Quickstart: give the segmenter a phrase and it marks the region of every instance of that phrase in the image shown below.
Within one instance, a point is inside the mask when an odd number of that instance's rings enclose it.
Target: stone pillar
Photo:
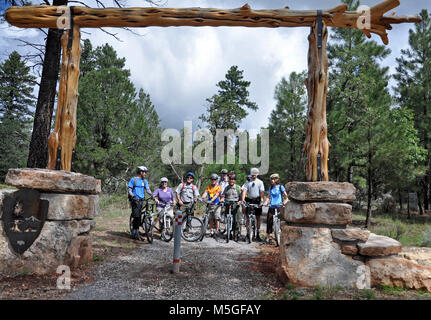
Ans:
[[[10,169],[6,178],[6,183],[19,189],[15,190],[6,189],[0,191],[0,274],[13,274],[20,271],[25,271],[30,273],[43,274],[55,272],[60,264],[75,267],[92,261],[92,248],[90,232],[95,226],[95,218],[98,213],[99,194],[101,190],[101,181],[94,178],[77,173],[44,169]],[[37,196],[37,201],[34,205],[39,208],[48,206],[45,210],[28,210],[24,207],[28,206],[26,200],[30,191],[33,197]],[[29,221],[33,221],[33,228],[23,227]],[[33,211],[37,211],[37,214],[32,214]],[[12,241],[18,242],[19,246]],[[35,237],[31,236],[33,231]]]
[[[420,265],[416,261],[405,259],[400,253],[402,249],[401,243],[388,237],[373,234],[366,230],[350,227],[352,220],[352,208],[350,204],[355,198],[355,189],[353,185],[348,183],[324,182],[294,182],[286,184],[286,189],[290,200],[286,206],[282,216],[282,229],[280,249],[280,265],[277,271],[279,276],[282,281],[302,286],[341,286],[347,288],[367,289],[371,286],[396,286],[427,290],[431,292],[431,267]]]
[[[322,182],[293,182],[286,185],[286,189],[290,200],[286,206],[283,215],[280,251],[281,265],[279,269],[280,278],[293,284],[307,287],[318,286],[338,286],[362,289],[370,288],[370,269],[358,255],[357,244],[366,241],[370,232],[356,228],[351,229],[346,227],[352,222],[352,207],[349,203],[355,199],[355,189],[353,185],[348,183]]]

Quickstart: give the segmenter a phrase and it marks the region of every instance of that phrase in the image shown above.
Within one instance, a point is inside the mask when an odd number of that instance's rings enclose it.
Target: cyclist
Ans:
[[[173,191],[172,189],[168,187],[168,180],[165,176],[160,179],[160,184],[159,188],[154,191],[153,196],[154,199],[157,204],[157,213],[158,213],[164,209],[168,204],[173,204],[173,206],[172,206],[168,209],[167,214],[173,218],[174,218],[173,211],[173,207],[176,203]]]
[[[252,168],[250,174],[251,172],[251,179],[246,185],[242,195],[242,201],[244,201],[248,204],[262,204],[264,199],[264,185],[262,181],[257,178],[260,171],[256,168]],[[257,231],[256,240],[261,241],[259,233],[260,226],[261,222],[262,208],[260,207],[255,209],[255,213],[257,221]],[[247,231],[248,229],[248,218],[247,220]],[[248,217],[248,207],[246,213]]]
[[[145,200],[145,192],[147,192],[152,199],[152,193],[149,187],[146,177],[148,170],[145,166],[137,166],[137,172],[138,176],[131,179],[128,184],[128,194],[132,209],[133,222],[131,236],[132,239],[139,239],[139,227],[141,224],[141,214],[144,198]]]
[[[241,203],[241,195],[243,191],[241,187],[236,184],[236,178],[235,174],[229,174],[229,185],[227,186],[222,194],[221,202],[225,202],[226,206],[225,207],[225,212],[228,212],[228,206],[231,205],[231,212],[233,216],[233,223],[234,241],[238,242],[241,217],[241,212],[238,210]]]
[[[215,231],[219,232],[220,221],[221,215],[221,207],[217,205],[220,203],[221,187],[217,182],[218,178],[217,174],[213,173],[210,177],[212,183],[206,188],[204,194],[203,192],[202,198],[208,197],[208,199],[211,203],[207,205],[208,207],[210,226],[211,237],[214,237]]]
[[[266,241],[269,245],[271,243],[270,236],[273,231],[273,217],[275,212],[275,208],[279,208],[282,204],[284,205],[288,202],[288,198],[287,193],[284,186],[280,185],[280,176],[276,173],[270,176],[271,185],[268,191],[268,195],[264,203],[265,207],[269,203],[270,205],[267,216],[267,232],[266,230],[267,236]],[[283,197],[286,199],[283,201]]]
[[[242,189],[244,190],[246,189],[248,184],[251,180],[252,176],[251,175],[247,175],[246,180],[247,181],[243,184]],[[243,203],[242,205],[242,211],[243,215],[246,215],[246,207]]]
[[[178,202],[178,207],[184,214],[187,210],[192,208],[196,201],[199,196],[199,192],[196,187],[193,183],[195,176],[193,172],[188,172],[186,175],[186,181],[179,184],[176,190],[176,195]]]
[[[228,185],[229,184],[228,179],[228,171],[226,169],[222,169],[220,173],[221,173],[221,177],[219,178],[218,183],[221,187],[223,193],[224,190]]]

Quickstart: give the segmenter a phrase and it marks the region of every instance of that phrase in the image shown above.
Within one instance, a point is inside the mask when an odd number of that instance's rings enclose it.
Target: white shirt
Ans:
[[[263,181],[257,178],[255,179],[257,180],[252,180],[244,184],[244,188],[246,191],[246,197],[253,199],[257,198],[261,198],[260,197],[262,191],[264,192],[265,190]]]

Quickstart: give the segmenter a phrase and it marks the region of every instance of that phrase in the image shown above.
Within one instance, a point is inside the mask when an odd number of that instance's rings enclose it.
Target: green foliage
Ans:
[[[423,233],[423,235],[422,246],[431,247],[431,226],[429,226]]]
[[[243,80],[243,71],[239,70],[237,66],[232,66],[228,71],[226,75],[226,79],[218,83],[217,86],[219,88],[218,93],[207,99],[208,105],[206,112],[199,117],[200,120],[207,125],[208,128],[215,137],[216,129],[230,129],[237,130],[241,122],[248,114],[248,109],[255,111],[259,108],[258,107],[255,102],[250,102],[248,88],[251,82]]]
[[[161,148],[160,143],[161,130],[159,117],[148,95],[141,89],[137,92],[130,78],[130,70],[124,69],[125,63],[125,58],[118,58],[114,49],[107,44],[93,50],[90,41],[86,40],[83,47],[83,58],[81,62],[81,75],[79,89],[79,95],[77,121],[77,142],[73,162],[73,170],[94,176],[101,179],[105,190],[114,191],[118,189],[123,190],[124,184],[135,172],[135,166],[144,164],[152,170],[153,177],[158,177],[162,169],[159,158]]]
[[[276,107],[271,113],[268,127],[270,135],[270,172],[278,172],[282,181],[296,181],[304,179],[304,171],[303,146],[305,139],[305,122],[306,118],[305,113],[307,102],[306,89],[304,82],[306,75],[305,71],[299,74],[294,72],[290,74],[288,81],[284,77],[276,87],[274,97],[277,102]]]
[[[429,191],[431,187],[431,138],[429,133],[431,129],[431,43],[431,16],[425,8],[420,14],[423,22],[415,24],[415,30],[409,29],[409,48],[401,50],[402,56],[396,59],[398,64],[394,77],[397,81],[397,85],[394,89],[396,93],[396,98],[403,110],[407,109],[412,111],[414,119],[414,125],[418,133],[419,138],[416,142],[421,148],[425,149],[425,153],[421,163],[427,170],[422,176],[419,184],[423,186],[425,197],[429,197]],[[431,199],[425,198],[426,205],[430,203]]]
[[[9,168],[24,167],[26,162],[31,131],[30,117],[33,113],[29,110],[34,102],[32,86],[36,78],[30,74],[29,70],[24,61],[18,53],[14,50],[4,62],[0,64],[0,168],[0,181],[3,181]]]

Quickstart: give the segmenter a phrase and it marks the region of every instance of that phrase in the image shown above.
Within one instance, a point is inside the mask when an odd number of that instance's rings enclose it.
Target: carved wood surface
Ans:
[[[54,131],[50,135],[48,139],[49,159],[47,169],[55,170],[58,147],[61,147],[61,159],[60,170],[71,171],[72,156],[72,152],[76,144],[76,117],[78,97],[79,73],[80,73],[79,64],[82,51],[80,43],[80,27],[75,25],[73,28],[73,38],[71,50],[68,49],[69,34],[70,30],[64,33],[62,37],[62,63],[59,89],[59,93]]]
[[[329,142],[327,138],[326,104],[326,100],[328,85],[328,58],[326,48],[328,33],[327,26],[323,23],[322,36],[322,48],[319,50],[317,41],[318,37],[317,22],[312,27],[308,38],[309,42],[308,63],[308,76],[306,83],[308,94],[308,118],[306,124],[306,139],[304,145],[304,150],[307,156],[306,169],[306,181],[318,181],[317,160],[318,154],[321,153],[321,165],[322,181],[329,181],[328,168]]]
[[[237,9],[197,8],[157,8],[153,7],[139,8],[98,8],[74,7],[74,22],[82,28],[117,27],[144,27],[157,26],[161,27],[178,26],[211,26],[215,27],[220,26],[267,27],[271,28],[282,27],[311,27],[317,17],[317,10],[292,10],[288,8],[269,10],[253,10],[247,4]],[[14,26],[30,28],[57,28],[58,18],[64,13],[55,6],[39,6],[17,7],[9,7],[5,14],[6,20]],[[399,0],[386,0],[371,8],[371,27],[367,30],[362,30],[369,38],[372,33],[378,34],[384,43],[388,45],[387,29],[392,29],[391,24],[395,24],[407,22],[421,22],[420,15],[396,16],[383,16],[384,13],[400,5]],[[347,5],[343,4],[332,9],[322,11],[324,21],[327,26],[335,27],[358,28],[357,22],[362,13],[347,11]]]

